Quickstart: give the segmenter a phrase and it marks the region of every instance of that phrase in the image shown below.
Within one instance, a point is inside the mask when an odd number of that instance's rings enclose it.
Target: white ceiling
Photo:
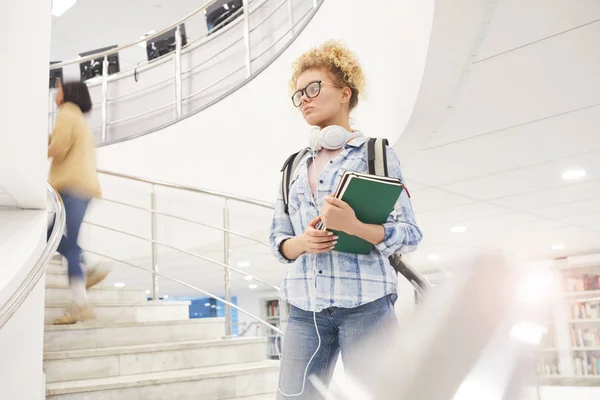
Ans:
[[[177,21],[195,9],[205,4],[206,0],[180,0],[169,2],[162,0],[129,0],[125,1],[113,0],[96,1],[92,0],[78,0],[74,6],[59,17],[52,16],[51,61],[64,61],[77,58],[79,53],[113,45],[124,45],[135,41],[150,30],[159,30]],[[147,59],[145,49],[137,46],[120,53],[121,69]],[[206,32],[205,14],[201,13],[186,24],[186,33],[193,37],[198,37]]]
[[[567,255],[596,252],[600,250],[600,110],[600,2],[594,0],[574,1],[566,0],[504,0],[493,5],[488,23],[482,25],[481,40],[472,60],[465,67],[451,100],[441,115],[431,115],[432,119],[440,118],[435,129],[417,132],[413,130],[401,138],[397,147],[418,143],[403,170],[409,182],[417,219],[425,234],[422,250],[411,258],[420,265],[451,265],[457,254],[476,249],[501,249],[513,251],[525,259],[551,258]],[[561,179],[563,171],[583,168],[588,175],[574,182]],[[457,225],[466,226],[467,232],[460,234],[451,233],[450,228]],[[428,253],[440,254],[441,261],[427,261]],[[565,244],[565,250],[552,250],[553,244]],[[421,104],[416,113],[426,113],[427,105]]]

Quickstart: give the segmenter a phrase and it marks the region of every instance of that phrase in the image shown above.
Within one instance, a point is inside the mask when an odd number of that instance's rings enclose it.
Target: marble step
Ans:
[[[46,285],[51,286],[68,286],[68,277],[66,273],[52,273],[47,270],[45,276],[46,281]]]
[[[266,348],[266,338],[236,338],[225,339],[168,343],[67,351],[45,352],[44,357],[44,368],[47,383],[62,381],[103,378],[182,369],[186,369],[261,361],[265,360]]]
[[[278,362],[271,361],[237,364],[143,374],[97,379],[50,383],[46,385],[47,400],[119,400],[123,399],[166,400],[187,400],[191,399],[214,400],[234,399],[245,396],[252,396],[272,392],[276,387],[278,376]]]
[[[220,339],[224,334],[225,318],[201,318],[178,321],[162,321],[139,323],[102,323],[95,321],[88,321],[72,325],[49,325],[45,327],[44,338],[44,351],[60,351],[133,345],[201,340]]]
[[[159,301],[145,301],[128,304],[113,304],[93,303],[94,312],[96,316],[95,320],[101,322],[139,322],[168,321],[185,320],[189,319],[189,301]],[[52,304],[47,304],[45,308],[45,324],[50,325],[57,318],[64,315],[65,309],[70,306],[70,303],[65,303],[59,304],[56,303]]]
[[[96,303],[113,304],[130,304],[136,302],[141,302],[147,300],[145,290],[132,288],[116,288],[112,286],[101,286],[99,285],[90,289],[87,293],[88,299],[92,304]],[[70,289],[65,285],[50,285],[46,285],[45,301],[46,305],[70,303],[72,300],[72,294]]]
[[[230,400],[275,400],[276,398],[276,391],[275,391],[268,393],[259,395],[249,396],[237,397],[233,399],[227,399]]]
[[[68,280],[67,275],[67,266],[63,263],[62,259],[57,261],[51,261],[46,268],[46,280],[47,284],[67,284]],[[110,274],[110,268],[106,271]]]

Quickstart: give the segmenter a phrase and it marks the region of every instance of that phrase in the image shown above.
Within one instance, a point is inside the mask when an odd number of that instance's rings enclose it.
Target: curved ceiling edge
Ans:
[[[440,122],[444,119],[446,110],[451,104],[465,78],[465,71],[475,58],[485,27],[486,18],[493,9],[492,0],[459,0],[459,4],[454,0],[436,0],[434,16],[424,72],[418,94],[410,117],[401,135],[393,146],[405,165],[412,157],[416,156]]]
[[[321,0],[314,9],[305,21],[294,34],[290,40],[286,42],[282,48],[264,65],[260,67],[257,71],[234,87],[205,105],[196,110],[171,121],[146,131],[134,135],[105,142],[98,144],[97,147],[104,147],[139,138],[156,132],[164,129],[183,120],[193,116],[206,109],[218,103],[250,82],[265,70],[286,51],[299,36],[303,32],[306,27],[312,20],[321,7],[325,0]]]

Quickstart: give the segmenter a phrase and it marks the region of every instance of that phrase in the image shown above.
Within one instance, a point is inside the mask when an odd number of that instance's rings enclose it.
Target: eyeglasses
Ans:
[[[309,98],[313,98],[317,97],[320,93],[322,84],[325,83],[320,80],[308,83],[306,87],[295,92],[292,97],[292,101],[295,107],[300,107],[302,103],[302,97],[304,94]],[[341,86],[333,84],[329,84],[332,86],[338,88],[342,88]]]

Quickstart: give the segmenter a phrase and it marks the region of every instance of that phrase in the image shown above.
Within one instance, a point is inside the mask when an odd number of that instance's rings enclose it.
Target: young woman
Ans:
[[[337,42],[331,41],[302,55],[295,61],[291,83],[294,93],[291,99],[311,127],[343,129],[348,140],[336,149],[324,148],[304,156],[290,180],[289,207],[286,213],[282,190],[278,195],[270,236],[271,250],[281,262],[289,264],[287,275],[282,284],[280,296],[292,306],[282,349],[278,399],[294,398],[307,399],[319,398],[308,377],[315,374],[325,385],[329,384],[340,351],[347,371],[358,371],[359,363],[353,353],[374,329],[393,329],[397,324],[394,309],[396,298],[396,273],[388,260],[389,255],[414,251],[423,237],[416,223],[408,196],[404,192],[395,206],[394,211],[383,225],[371,225],[360,222],[347,204],[331,196],[345,171],[366,172],[365,139],[361,132],[351,130],[349,114],[358,105],[359,95],[364,89],[364,76],[356,57]],[[337,238],[329,233],[317,230],[316,226],[321,220],[327,228],[357,236],[373,244],[375,249],[368,255],[344,253],[332,251]],[[402,179],[399,162],[393,150],[387,147],[388,175]],[[383,356],[385,350],[382,345],[379,350]]]
[[[62,317],[55,320],[53,324],[71,324],[94,317],[86,297],[86,280],[82,264],[82,256],[78,241],[80,227],[91,199],[101,194],[95,163],[95,141],[83,115],[92,109],[92,103],[87,86],[82,82],[73,82],[62,84],[57,84],[56,102],[59,110],[48,148],[48,157],[52,159],[49,182],[61,195],[66,210],[66,232],[63,236],[57,251],[67,259],[69,283],[73,296],[73,306]],[[88,271],[87,288],[93,286],[106,277],[106,272],[91,269]],[[51,225],[47,234],[53,229]]]

